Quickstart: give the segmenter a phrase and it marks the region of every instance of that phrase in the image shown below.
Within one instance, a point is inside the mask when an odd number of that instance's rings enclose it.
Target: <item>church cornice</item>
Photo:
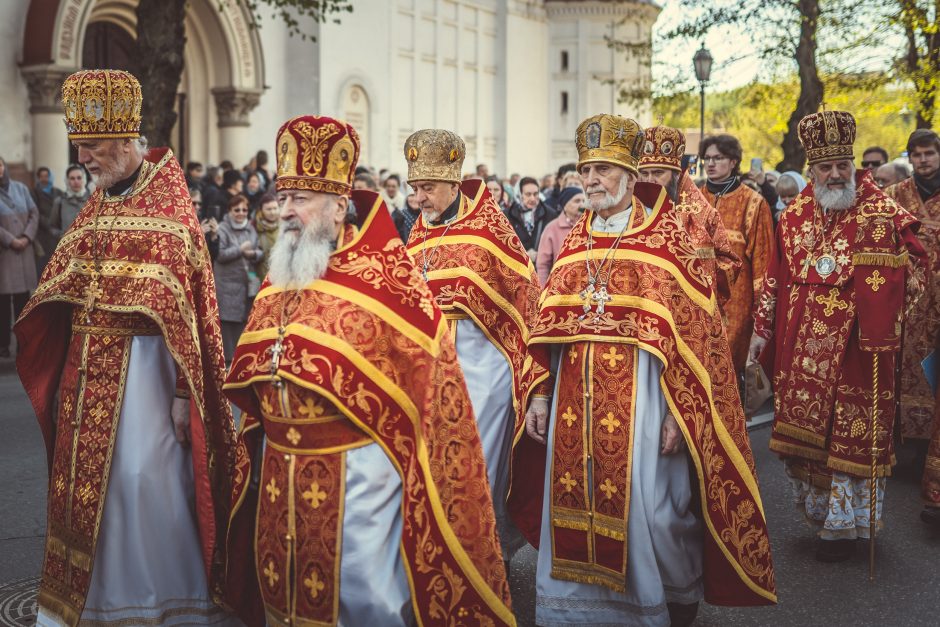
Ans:
[[[545,9],[549,19],[558,18],[587,17],[622,17],[633,14],[639,17],[644,17],[652,23],[658,16],[662,9],[659,5],[647,0],[618,1],[606,0],[545,0]]]

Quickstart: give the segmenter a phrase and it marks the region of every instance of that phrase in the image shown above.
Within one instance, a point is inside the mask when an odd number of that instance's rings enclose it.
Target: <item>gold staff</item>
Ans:
[[[869,523],[870,540],[869,545],[869,580],[874,582],[875,552],[875,534],[877,502],[877,464],[879,451],[877,447],[878,427],[877,421],[878,417],[878,410],[879,354],[876,350],[873,354],[873,389],[874,399],[872,413],[871,460]]]

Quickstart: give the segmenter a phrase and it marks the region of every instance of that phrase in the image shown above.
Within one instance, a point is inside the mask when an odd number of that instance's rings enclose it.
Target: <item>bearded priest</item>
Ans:
[[[808,158],[810,183],[789,206],[778,224],[776,254],[771,258],[755,313],[755,331],[750,343],[749,359],[760,359],[766,373],[771,374],[775,391],[775,411],[770,448],[781,456],[794,488],[795,504],[818,529],[817,559],[827,563],[851,558],[858,538],[870,538],[881,522],[885,477],[895,462],[892,445],[895,416],[896,362],[901,346],[901,325],[922,291],[925,277],[925,251],[916,237],[919,222],[877,187],[867,171],[856,172],[852,158],[857,123],[849,112],[825,111],[804,117],[797,127]]]
[[[257,296],[225,385],[226,393],[244,413],[240,437],[250,455],[240,458],[235,479],[233,518],[229,529],[228,598],[248,625],[356,625],[393,626],[460,624],[514,625],[482,450],[471,403],[445,319],[400,239],[381,197],[368,190],[350,191],[361,144],[354,128],[330,117],[304,116],[286,121],[277,134],[277,194],[281,208],[279,237],[272,251],[268,279]]]
[[[428,129],[413,133],[403,147],[409,168],[408,183],[414,188],[421,213],[409,237],[408,252],[414,257],[447,320],[454,340],[483,444],[504,559],[508,565],[515,551],[525,543],[523,537],[512,525],[506,510],[513,433],[518,433],[531,393],[543,392],[535,387],[547,377],[547,360],[534,358],[528,349],[529,330],[536,314],[539,289],[537,274],[519,238],[482,181],[475,179],[460,183],[465,146],[461,138],[448,130]]]
[[[604,114],[585,119],[577,129],[578,166],[590,207],[566,239],[541,298],[530,345],[551,347],[555,385],[551,400],[534,399],[525,419],[528,436],[516,445],[510,506],[518,525],[538,548],[536,622],[541,625],[689,625],[694,621],[700,599],[719,605],[766,605],[776,601],[770,546],[729,348],[708,272],[663,186],[637,182],[637,163],[645,143],[643,131],[632,119]]]
[[[86,70],[70,75],[61,87],[67,132],[97,187],[59,244],[15,327],[18,344],[17,369],[38,418],[46,444],[50,468],[46,547],[38,599],[38,625],[115,624],[219,624],[229,619],[213,602],[222,592],[223,539],[218,536],[228,520],[235,437],[231,411],[221,392],[223,365],[218,311],[210,259],[180,166],[168,148],[147,150],[140,132],[142,95],[138,80],[126,71]]]

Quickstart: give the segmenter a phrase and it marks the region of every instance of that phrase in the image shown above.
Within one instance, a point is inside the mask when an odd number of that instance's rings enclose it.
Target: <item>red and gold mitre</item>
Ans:
[[[637,174],[637,166],[645,140],[643,130],[635,120],[611,114],[600,114],[582,121],[576,131],[576,144],[579,155],[577,167],[579,171],[584,164],[595,162],[604,162],[620,166]]]
[[[277,172],[276,187],[278,191],[294,189],[345,195],[351,191],[354,174],[360,151],[360,140],[354,128],[346,122],[325,116],[306,115],[293,118],[282,125],[277,134],[276,147]]]
[[[461,183],[461,171],[466,152],[465,144],[461,137],[451,131],[440,129],[424,129],[415,132],[405,141],[404,154],[408,164],[408,184],[418,181],[439,181]]]
[[[65,122],[69,139],[107,139],[136,138],[140,136],[142,93],[138,79],[128,72],[108,69],[95,69],[74,72],[62,84],[62,101],[65,114]]]
[[[856,121],[850,113],[841,111],[823,111],[808,115],[801,120],[798,125],[798,133],[800,141],[806,152],[808,164],[812,165],[818,162],[845,159],[854,159],[853,146],[856,136]]]
[[[680,130],[667,126],[655,126],[644,130],[645,141],[642,155],[638,164],[639,169],[663,168],[681,172],[681,160],[685,150],[686,142],[684,134]]]

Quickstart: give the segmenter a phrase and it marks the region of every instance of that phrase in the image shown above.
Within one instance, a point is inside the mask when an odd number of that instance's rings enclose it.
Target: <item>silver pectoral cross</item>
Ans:
[[[612,298],[607,291],[606,286],[602,286],[600,290],[596,291],[592,296],[592,300],[597,304],[597,314],[604,314],[605,312],[606,303],[610,302]]]
[[[279,327],[278,332],[278,336],[274,344],[268,350],[271,355],[270,372],[272,379],[276,381],[279,385],[280,380],[277,374],[279,367],[281,357],[285,351],[283,343],[286,331],[283,327]]]
[[[582,306],[584,314],[580,317],[582,318],[591,311],[591,302],[594,298],[595,290],[594,279],[590,277],[588,285],[579,293],[579,296],[584,302]]]

